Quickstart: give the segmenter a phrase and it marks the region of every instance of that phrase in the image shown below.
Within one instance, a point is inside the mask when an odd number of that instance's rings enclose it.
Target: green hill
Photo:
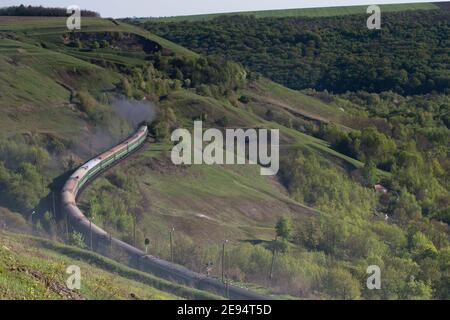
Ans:
[[[297,9],[274,10],[254,11],[236,12],[212,14],[194,15],[183,16],[138,18],[140,22],[150,21],[165,22],[194,21],[201,21],[210,20],[218,17],[234,15],[238,15],[253,16],[257,18],[265,18],[269,17],[273,18],[286,17],[318,17],[341,16],[365,13],[368,6],[346,6],[344,7],[309,8]],[[394,12],[410,10],[428,10],[439,9],[438,5],[431,3],[412,3],[410,4],[394,4],[380,5],[381,10],[384,12]]]
[[[406,97],[394,93],[348,92],[338,95],[325,91],[288,89],[235,62],[216,56],[202,56],[140,28],[120,22],[95,18],[85,19],[81,32],[66,32],[63,18],[6,18],[0,17],[0,189],[0,220],[25,228],[32,211],[35,231],[67,241],[63,218],[53,207],[53,192],[57,193],[71,169],[118,141],[133,130],[132,125],[113,111],[117,94],[131,102],[152,104],[157,113],[149,128],[157,142],[148,144],[139,152],[95,180],[80,197],[81,209],[100,226],[129,243],[133,243],[135,225],[137,247],[143,247],[144,238],[150,238],[149,253],[170,260],[169,230],[173,229],[174,261],[204,274],[206,265],[212,265],[211,276],[220,276],[222,242],[228,239],[225,255],[226,276],[229,281],[266,294],[287,295],[304,298],[373,299],[445,298],[448,239],[446,226],[434,220],[445,221],[446,187],[445,132],[447,96],[436,94]],[[275,178],[260,177],[257,166],[174,166],[170,160],[170,133],[177,128],[192,128],[193,121],[202,119],[206,128],[276,128],[280,130],[281,170]],[[38,258],[39,250],[62,253],[61,261],[88,256],[89,266],[107,274],[114,272],[131,281],[143,282],[143,275],[128,277],[130,270],[116,264],[105,269],[101,257],[57,243],[32,240],[30,256]],[[365,290],[366,265],[382,262],[386,275],[386,290],[375,293]],[[156,297],[188,298],[191,293],[165,285],[152,278],[146,282]],[[8,271],[12,286],[30,285],[29,276]],[[290,234],[275,241],[276,223],[287,224]],[[374,183],[382,183],[387,189],[383,196],[373,191]],[[30,269],[19,248],[14,256]],[[277,250],[272,280],[269,275],[274,250]],[[96,298],[89,290],[84,293],[86,298]],[[12,248],[17,240],[7,235]],[[428,161],[427,150],[437,161]],[[117,298],[127,298],[129,293],[124,291]],[[195,292],[194,299],[208,294]],[[410,140],[424,142],[415,146]]]
[[[149,56],[137,43],[144,42],[150,46],[155,45],[169,57],[180,57],[190,60],[199,58],[196,54],[133,26],[95,18],[84,19],[82,33],[78,34],[83,43],[83,48],[71,46],[61,18],[0,18],[0,84],[1,88],[0,105],[2,128],[0,135],[11,140],[2,140],[1,159],[5,165],[0,182],[10,194],[1,196],[1,205],[21,214],[27,218],[30,211],[37,207],[38,230],[59,234],[63,229],[58,220],[58,212],[52,214],[51,191],[57,192],[62,180],[58,176],[89,157],[96,151],[90,150],[89,137],[101,127],[116,140],[132,129],[102,101],[103,96],[114,90],[123,92],[123,79],[129,79],[133,92],[130,98],[147,96],[150,101],[158,101],[160,96],[148,95],[138,86],[134,87],[133,71],[143,69],[148,63],[144,57]],[[154,252],[165,256],[167,247],[164,229],[174,221],[163,217],[175,217],[180,236],[211,241],[227,236],[231,239],[271,239],[276,218],[282,214],[303,214],[311,210],[291,200],[280,185],[260,177],[256,168],[250,170],[223,168],[212,168],[192,173],[194,180],[186,179],[185,183],[174,189],[174,183],[180,177],[158,173],[158,169],[150,169],[145,177],[156,178],[160,185],[132,196],[131,191],[127,196],[157,199],[157,194],[162,195],[157,206],[151,206],[152,214],[142,218],[138,232],[140,238],[148,231],[161,240],[161,252]],[[269,122],[242,107],[233,106],[231,100],[201,95],[196,89],[170,88],[174,83],[169,74],[155,81],[155,85],[165,82],[167,87],[157,94],[163,96],[166,89],[168,95],[159,103],[161,107],[175,110],[181,125],[191,126],[196,114],[209,114],[209,124],[227,117],[231,124],[238,126],[270,126]],[[13,183],[22,183],[22,173],[8,153],[13,153],[16,159],[34,164],[34,159],[28,160],[27,150],[33,147],[43,155],[43,166],[35,166],[38,182],[13,194]],[[199,173],[208,180],[197,183],[198,189],[191,194],[186,193],[185,198],[190,200],[189,206],[173,206],[173,199],[187,186],[191,185]],[[198,207],[195,198],[207,200],[207,196],[219,206],[231,197],[236,204],[228,209],[228,213],[216,211],[213,215],[207,208]],[[303,137],[308,144],[315,145],[327,152],[334,153],[325,143],[285,128],[284,140],[291,141]],[[109,229],[120,237],[129,240],[131,208],[119,214],[123,227]],[[111,45],[103,48],[93,48],[97,37],[111,39],[116,36],[132,42],[130,48],[112,48],[117,44],[110,40]],[[206,230],[209,215],[218,221],[215,228],[219,230],[224,226],[223,233],[216,233],[214,238],[204,236],[202,232],[190,232],[198,225]],[[0,220],[25,228],[24,223],[17,222],[10,210],[2,209]],[[264,210],[256,220],[243,208],[250,207],[258,199],[265,199],[253,211]],[[86,194],[86,199],[95,198],[97,185],[102,186],[105,182],[100,178]],[[143,153],[137,163],[131,161],[125,165],[145,167],[149,154]],[[80,92],[86,93],[95,101],[89,110],[84,104]],[[96,147],[99,152],[115,141],[111,138],[107,143]],[[249,194],[255,179],[259,179],[261,185]],[[267,205],[280,208],[279,212],[274,216]],[[20,191],[25,196],[24,202],[17,202]],[[90,199],[84,203],[89,214]],[[111,221],[105,221],[106,229],[115,222]],[[155,219],[161,212],[163,219]],[[130,177],[139,177],[138,171]],[[227,215],[235,216],[231,221]],[[194,210],[199,211],[192,217]],[[154,152],[151,145],[149,152]],[[233,99],[238,97],[236,92]],[[148,209],[143,205],[142,210]]]

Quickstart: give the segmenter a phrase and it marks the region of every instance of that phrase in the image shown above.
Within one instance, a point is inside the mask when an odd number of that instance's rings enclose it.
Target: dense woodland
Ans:
[[[368,30],[366,26],[367,15],[321,18],[255,18],[251,16],[224,16],[208,21],[167,23],[145,22],[145,28],[182,45],[204,54],[219,54],[243,64],[251,70],[257,72],[293,89],[313,88],[320,91],[325,90],[337,93],[361,90],[372,92],[380,92],[390,90],[403,94],[416,94],[433,92],[448,92],[450,85],[450,63],[449,59],[450,41],[450,11],[433,10],[409,12],[382,13],[382,30]]]
[[[63,17],[68,16],[66,8],[51,8],[39,6],[27,6],[21,5],[19,6],[15,6],[0,8],[0,16],[35,16],[56,17]],[[91,11],[87,10],[81,10],[81,15],[87,17],[99,17],[100,15],[96,12]]]

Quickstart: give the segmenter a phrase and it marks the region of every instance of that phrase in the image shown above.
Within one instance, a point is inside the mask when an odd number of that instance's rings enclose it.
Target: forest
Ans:
[[[363,90],[377,93],[390,90],[400,94],[422,94],[434,92],[448,93],[450,86],[450,63],[449,59],[450,41],[450,10],[438,10],[420,11],[409,12],[383,13],[383,25],[381,30],[367,30],[365,15],[319,18],[257,18],[250,16],[224,16],[206,21],[161,23],[149,21],[142,24],[146,29],[200,53],[208,55],[221,55],[234,61],[240,62],[251,70],[259,73],[279,83],[294,89],[313,88],[320,91],[327,90],[334,93]]]
[[[52,8],[40,6],[27,6],[23,5],[0,8],[0,16],[33,16],[54,17],[64,17],[68,16],[66,8]],[[99,17],[100,15],[96,12],[91,11],[87,10],[81,10],[81,15],[87,17]]]

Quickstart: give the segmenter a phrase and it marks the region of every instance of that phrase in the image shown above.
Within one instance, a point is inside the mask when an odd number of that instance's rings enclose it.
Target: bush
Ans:
[[[89,92],[85,90],[81,90],[76,95],[80,102],[79,105],[80,110],[85,113],[89,115],[93,114],[97,105],[97,101],[91,96]]]
[[[23,163],[29,163],[35,165],[39,170],[49,163],[50,157],[47,151],[40,147],[33,145],[29,145],[25,143],[18,141],[10,140],[8,141],[0,141],[0,161],[2,161],[6,167],[14,171],[18,169],[19,165]]]
[[[28,215],[31,210],[36,207],[42,197],[44,197],[48,190],[47,190],[44,179],[38,172],[35,166],[29,163],[24,162],[19,165],[17,171],[10,171],[0,161],[0,188],[2,191],[0,194],[0,204],[11,209],[22,213]]]
[[[85,243],[84,237],[81,233],[74,231],[70,234],[69,244],[77,247],[83,249],[87,247]]]
[[[360,282],[353,278],[352,274],[345,270],[340,268],[332,268],[328,273],[324,290],[328,293],[331,297],[344,300],[350,300],[359,299],[361,295],[360,290]]]
[[[127,78],[122,78],[121,81],[121,88],[126,97],[131,98],[133,97],[133,89],[130,83]]]
[[[240,96],[238,100],[242,103],[246,104],[250,102],[250,98],[248,96],[244,95],[243,95],[241,96]]]
[[[125,189],[128,181],[126,176],[124,174],[117,172],[113,173],[112,173],[107,176],[108,181],[118,188],[123,189]]]

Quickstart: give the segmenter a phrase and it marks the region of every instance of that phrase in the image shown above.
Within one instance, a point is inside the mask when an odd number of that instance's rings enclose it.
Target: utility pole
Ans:
[[[66,231],[67,239],[69,242],[70,237],[69,232],[69,225],[68,218],[68,214],[66,211],[65,216],[65,223]]]
[[[93,146],[92,137],[89,141],[89,150],[90,156],[93,156]]]
[[[93,250],[93,240],[92,236],[93,238],[92,229],[92,222],[90,218],[89,222],[90,228],[90,248],[92,252]]]
[[[146,255],[148,252],[148,247],[150,244],[150,239],[146,238],[145,239],[144,243],[145,247],[145,249]]]
[[[173,226],[170,232],[170,245],[171,259],[172,264],[174,261],[173,246],[173,233],[175,229],[174,228]]]
[[[276,242],[278,238],[276,235],[273,245],[272,250],[272,257],[271,264],[270,268],[269,279],[272,279],[273,275],[273,270],[275,259],[276,251],[276,247],[275,249]]]
[[[112,236],[110,232],[109,235],[109,239],[110,253],[110,257],[112,257]]]
[[[225,253],[225,244],[228,243],[228,240],[224,240],[222,244],[222,251],[221,266],[221,270],[222,268],[221,273],[222,283],[225,283],[224,276],[224,269]]]
[[[34,210],[31,212],[30,221],[32,229],[32,233],[34,233],[34,227],[33,220],[33,216],[36,212]]]
[[[133,217],[133,235],[134,247],[136,247],[136,214],[134,214]]]
[[[54,191],[52,191],[52,195],[53,211],[53,215],[56,221],[56,211],[55,196]]]
[[[275,251],[273,248],[272,253],[273,253],[272,257],[270,270],[269,279],[272,279],[273,277],[273,270],[275,258]]]
[[[34,209],[31,213],[30,219],[30,223],[33,224],[33,216],[35,213]]]

